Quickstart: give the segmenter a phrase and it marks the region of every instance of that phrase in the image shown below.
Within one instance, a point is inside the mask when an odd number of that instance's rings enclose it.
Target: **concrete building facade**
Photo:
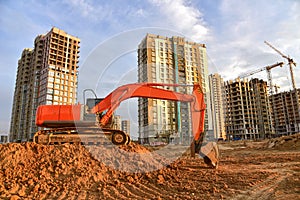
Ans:
[[[27,48],[23,50],[21,57],[18,62],[18,68],[15,87],[10,129],[10,141],[26,141],[31,140],[34,134],[38,129],[35,124],[35,116],[38,105],[44,105],[48,104],[61,105],[74,104],[76,100],[77,79],[78,69],[79,47],[80,39],[70,35],[63,31],[55,27],[53,27],[47,34],[37,36],[34,42],[34,48],[32,49]]]
[[[190,85],[201,82],[204,92],[208,91],[208,78],[206,52],[206,45],[188,41],[184,38],[174,36],[170,38],[151,34],[147,34],[145,38],[140,42],[138,49],[138,82],[172,83]],[[173,142],[169,139],[184,143],[189,143],[192,135],[190,110],[189,103],[167,101],[163,100],[139,98],[138,103],[139,137],[140,143],[149,143],[157,141],[167,142]],[[193,89],[190,87],[168,88],[168,89],[184,93],[190,93]]]
[[[130,120],[122,120],[121,123],[121,130],[128,134],[129,136],[130,134]]]
[[[234,81],[230,80],[225,82],[225,95],[226,99],[225,108],[225,126],[228,139],[259,139],[268,138],[274,135],[274,132],[272,128],[271,113],[271,108],[267,88],[267,82],[257,79],[252,79],[249,81],[246,79],[243,80],[237,79]]]
[[[218,74],[217,73],[209,75],[209,79],[210,97],[210,107],[207,109],[210,109],[212,114],[209,118],[208,120],[212,127],[214,134],[214,138],[217,139],[221,139],[226,140],[225,122],[224,117],[225,119],[224,110],[224,105],[225,101],[224,96],[224,83],[223,78]]]
[[[275,94],[271,96],[270,97],[271,104],[272,110],[272,119],[273,125],[276,135],[277,136],[288,135],[298,133],[300,132],[300,99],[299,101],[300,93],[300,89],[289,91],[288,91]]]
[[[112,128],[117,130],[121,130],[121,116],[119,115],[113,115],[113,121]]]
[[[9,142],[8,137],[8,135],[1,135],[0,133],[0,144],[8,143]]]

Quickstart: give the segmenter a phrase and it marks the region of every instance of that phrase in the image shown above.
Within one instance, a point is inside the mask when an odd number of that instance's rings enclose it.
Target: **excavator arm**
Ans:
[[[101,114],[100,125],[105,126],[108,122],[114,111],[117,109],[121,102],[127,99],[137,97],[157,99],[186,102],[189,102],[191,106],[190,106],[192,118],[193,140],[191,143],[191,156],[194,157],[197,152],[204,158],[204,162],[208,165],[216,169],[218,165],[218,159],[219,155],[217,143],[213,142],[203,143],[204,135],[204,128],[205,110],[206,106],[204,101],[204,97],[201,86],[198,84],[193,84],[193,90],[192,94],[187,94],[179,93],[174,91],[162,89],[156,87],[181,87],[184,85],[174,84],[150,83],[137,83],[135,84],[130,84],[121,86],[112,92],[92,109],[92,112]]]
[[[156,87],[181,87],[184,85],[174,84],[148,83],[136,83],[134,84],[129,84],[121,86],[113,91],[92,109],[92,113],[106,113],[101,117],[100,122],[101,126],[105,126],[116,109],[117,109],[121,102],[127,99],[137,97],[149,98],[167,100],[186,102],[190,102],[191,104],[192,125],[194,138],[197,142],[204,130],[204,125],[205,105],[204,100],[203,93],[199,84],[193,85],[193,95],[185,94],[163,89]]]

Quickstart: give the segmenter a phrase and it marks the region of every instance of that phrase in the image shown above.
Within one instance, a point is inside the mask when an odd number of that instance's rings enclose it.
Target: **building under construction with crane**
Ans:
[[[274,94],[271,75],[269,79],[270,89],[270,99],[272,111],[272,120],[273,128],[277,136],[284,135],[288,135],[298,133],[300,132],[300,100],[299,102],[300,89],[297,89],[293,71],[293,66],[296,67],[296,64],[293,59],[283,53],[266,41],[263,42],[274,50],[283,58],[287,60],[289,67],[292,84],[292,90],[287,92],[283,92]]]
[[[271,73],[272,69],[279,66],[281,67],[285,64],[281,62],[242,74],[234,81],[229,81],[225,82],[225,126],[228,139],[256,139],[276,136],[296,134],[300,132],[300,100],[299,102],[300,89],[297,90],[293,72],[293,68],[296,64],[291,57],[285,55],[269,43],[265,41],[266,44],[287,60],[289,67],[293,88],[291,91],[278,93],[275,85],[273,85]],[[246,77],[247,77],[263,71],[267,71],[268,83],[261,80],[255,79],[247,80]],[[270,90],[266,90],[268,86]]]

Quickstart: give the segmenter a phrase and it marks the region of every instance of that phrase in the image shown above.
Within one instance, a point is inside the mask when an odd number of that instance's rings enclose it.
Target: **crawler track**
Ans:
[[[118,145],[129,144],[130,140],[129,136],[121,130],[108,129],[106,128],[102,129],[95,126],[96,127],[74,127],[60,128],[45,130],[41,130],[36,133],[33,139],[34,142],[40,144],[55,144],[72,143],[89,144],[93,144],[97,145],[98,144],[109,143],[113,142],[113,143]],[[117,138],[113,135],[125,135],[126,138],[119,138],[119,142],[117,144],[114,139]]]

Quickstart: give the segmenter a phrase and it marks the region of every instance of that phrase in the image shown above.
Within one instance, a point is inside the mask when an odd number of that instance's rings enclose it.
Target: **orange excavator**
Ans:
[[[185,102],[189,102],[191,111],[192,120],[193,140],[191,146],[191,154],[195,157],[195,152],[200,153],[200,148],[203,142],[204,132],[205,104],[202,89],[199,84],[194,84],[192,94],[185,94],[169,90],[163,89],[163,87],[182,87],[182,85],[176,84],[148,83],[135,83],[121,86],[102,99],[87,99],[87,105],[78,104],[76,105],[42,105],[37,108],[36,122],[37,126],[42,128],[34,136],[33,141],[40,144],[80,143],[94,144],[104,140],[102,138],[109,138],[110,142],[116,145],[125,145],[130,143],[130,136],[120,130],[111,129],[113,112],[117,109],[121,102],[127,99],[137,97],[177,101]],[[204,162],[216,168],[218,160],[217,150],[214,146],[212,152],[208,151],[204,156]]]

